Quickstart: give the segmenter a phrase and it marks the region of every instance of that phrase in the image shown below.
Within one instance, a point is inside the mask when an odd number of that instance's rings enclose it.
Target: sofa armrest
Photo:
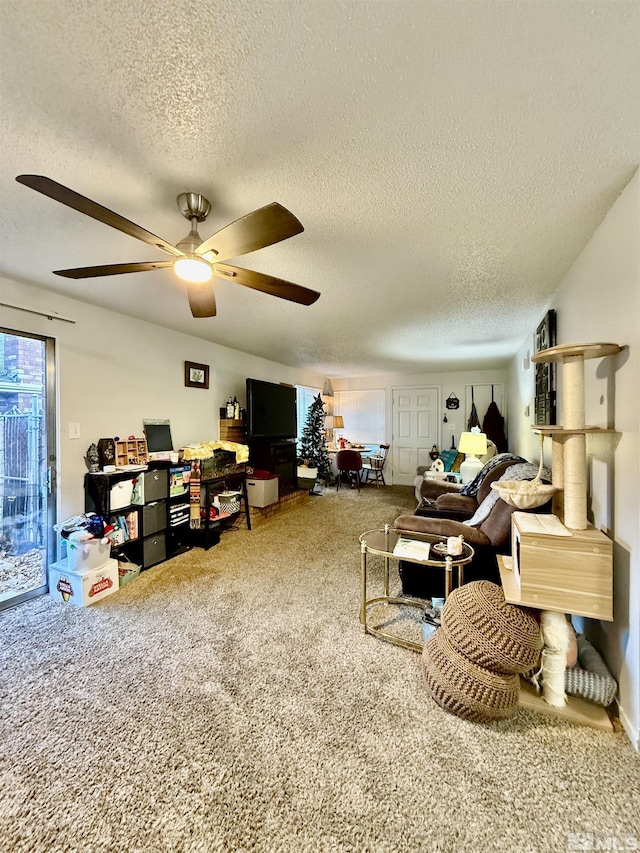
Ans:
[[[457,512],[467,512],[469,518],[474,515],[478,508],[478,504],[475,498],[455,493],[453,494],[444,494],[437,498],[435,505],[437,509],[445,515],[447,510],[453,510]]]
[[[396,529],[404,531],[438,535],[445,537],[463,535],[465,541],[473,547],[481,547],[491,545],[488,537],[482,530],[468,526],[459,521],[443,518],[428,518],[412,515],[402,515],[396,518],[394,525]]]
[[[463,486],[440,479],[423,479],[418,485],[420,496],[431,500],[435,500],[442,495],[449,494],[457,494]]]

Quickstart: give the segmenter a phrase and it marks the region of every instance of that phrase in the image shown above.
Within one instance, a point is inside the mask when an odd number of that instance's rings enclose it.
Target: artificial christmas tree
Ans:
[[[324,439],[324,406],[320,393],[314,399],[308,410],[306,421],[303,429],[298,452],[298,465],[310,469],[308,479],[315,481],[316,477],[321,481],[328,482],[331,472],[328,454]],[[316,469],[315,477],[311,477],[312,469]],[[309,488],[313,488],[313,483]]]

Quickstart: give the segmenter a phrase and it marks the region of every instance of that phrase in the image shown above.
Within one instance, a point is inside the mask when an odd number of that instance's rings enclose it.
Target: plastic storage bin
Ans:
[[[84,541],[76,541],[71,539],[63,540],[66,545],[66,564],[70,571],[79,572],[86,572],[104,566],[110,558],[111,542],[95,538]]]
[[[278,479],[276,474],[272,474],[269,478],[246,477],[246,481],[248,500],[249,506],[258,507],[264,507],[269,505],[278,501]]]

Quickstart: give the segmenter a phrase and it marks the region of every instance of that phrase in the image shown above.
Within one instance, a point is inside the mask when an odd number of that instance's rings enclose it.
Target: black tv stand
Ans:
[[[297,489],[297,451],[295,438],[249,439],[249,464],[255,468],[272,472],[277,474],[279,482],[279,495],[285,495]]]

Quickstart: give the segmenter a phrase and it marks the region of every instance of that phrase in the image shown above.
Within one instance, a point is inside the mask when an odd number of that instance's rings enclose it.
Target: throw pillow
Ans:
[[[444,464],[444,472],[451,472],[451,467],[456,458],[457,454],[457,450],[453,449],[454,450],[444,450],[440,452],[440,458]]]

